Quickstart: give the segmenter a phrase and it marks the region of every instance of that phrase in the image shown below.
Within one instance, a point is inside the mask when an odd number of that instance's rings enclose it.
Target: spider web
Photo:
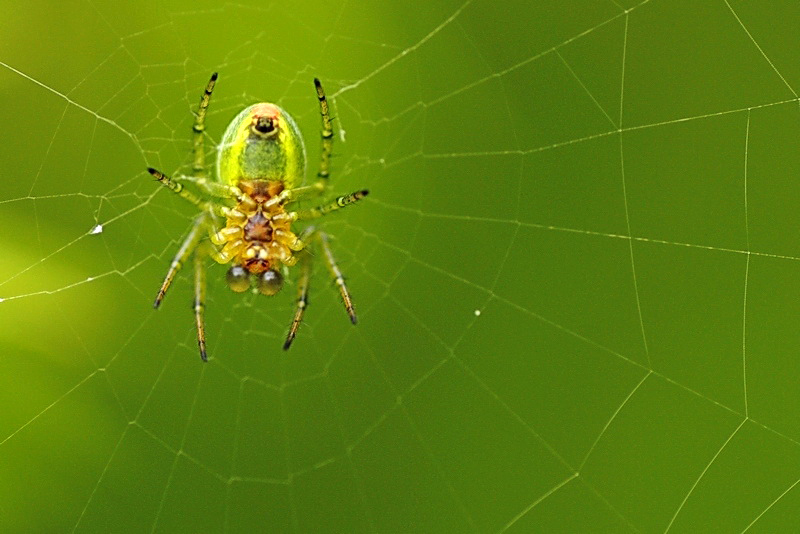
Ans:
[[[800,470],[800,370],[796,363],[800,241],[796,232],[800,73],[796,30],[800,10],[788,2],[607,1],[539,3],[474,1],[385,7],[380,4],[148,4],[109,8],[87,0],[72,6],[35,5],[3,14],[6,43],[0,57],[4,175],[0,205],[3,257],[0,263],[0,381],[4,408],[0,423],[0,523],[6,531],[292,531],[304,532],[779,531],[796,524]],[[149,304],[195,212],[146,176],[148,164],[172,174],[189,173],[191,115],[210,72],[221,72],[207,122],[209,159],[228,121],[248,103],[275,100],[296,117],[307,141],[318,139],[319,120],[311,78],[324,80],[339,130],[331,178],[334,191],[372,190],[364,203],[323,220],[359,310],[360,325],[352,329],[323,266],[316,265],[307,317],[291,352],[279,350],[293,310],[294,286],[271,299],[233,294],[225,288],[222,266],[209,268],[208,308],[209,364],[199,363],[190,308],[191,275],[181,274],[157,314]],[[310,171],[320,148],[309,141]]]

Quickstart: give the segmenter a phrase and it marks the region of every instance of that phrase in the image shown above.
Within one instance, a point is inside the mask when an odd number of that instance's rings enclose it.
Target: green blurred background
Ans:
[[[797,531],[800,526],[800,223],[800,8],[795,1],[653,0],[317,2],[140,1],[116,4],[88,1],[0,3],[0,162],[0,529],[4,532],[743,532]],[[181,274],[159,312],[151,310],[152,299],[195,210],[157,185],[144,170],[149,164],[171,174],[189,172],[191,113],[212,70],[221,73],[208,118],[209,156],[231,117],[253,101],[276,101],[295,115],[307,140],[312,173],[318,157],[319,120],[311,78],[324,80],[342,136],[336,140],[332,182],[337,193],[370,188],[366,202],[324,220],[361,314],[359,327],[351,327],[323,266],[316,267],[307,319],[291,352],[280,349],[293,310],[294,285],[273,298],[233,294],[224,285],[224,267],[210,266],[207,320],[211,362],[201,364],[194,339],[190,273]]]

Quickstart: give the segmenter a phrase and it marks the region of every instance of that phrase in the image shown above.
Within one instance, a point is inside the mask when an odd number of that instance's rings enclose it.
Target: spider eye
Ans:
[[[226,280],[229,288],[235,292],[243,292],[250,288],[250,283],[248,271],[239,265],[234,265],[227,271]]]
[[[275,129],[275,125],[273,119],[269,117],[262,116],[257,118],[253,125],[253,129],[257,132],[261,134],[267,134],[273,132]]]
[[[258,279],[258,288],[261,293],[268,296],[275,295],[282,288],[283,282],[283,276],[278,271],[270,269],[264,272]]]

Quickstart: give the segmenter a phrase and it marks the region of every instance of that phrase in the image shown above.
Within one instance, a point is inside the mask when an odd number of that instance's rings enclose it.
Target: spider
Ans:
[[[204,143],[205,117],[218,75],[213,73],[200,100],[193,127],[193,176],[172,178],[153,168],[146,169],[163,185],[201,210],[172,261],[154,302],[154,308],[158,309],[170,285],[185,262],[193,255],[194,269],[194,311],[200,357],[207,362],[204,316],[206,285],[206,261],[208,257],[221,264],[233,263],[226,275],[227,286],[235,292],[253,291],[270,297],[281,290],[286,269],[300,262],[296,308],[283,348],[289,349],[296,335],[307,307],[312,255],[309,249],[313,242],[319,245],[328,268],[334,279],[351,322],[356,325],[357,318],[350,293],[332,252],[327,234],[311,225],[296,235],[292,230],[292,223],[321,217],[359,201],[369,194],[367,190],[356,191],[311,209],[291,210],[289,206],[300,198],[323,195],[327,189],[334,133],[324,90],[319,80],[314,79],[322,120],[321,155],[316,182],[303,186],[306,164],[306,151],[298,126],[286,111],[273,103],[256,103],[242,110],[229,124],[217,151],[216,178],[207,179]],[[183,179],[189,179],[212,200],[203,198],[184,188]]]

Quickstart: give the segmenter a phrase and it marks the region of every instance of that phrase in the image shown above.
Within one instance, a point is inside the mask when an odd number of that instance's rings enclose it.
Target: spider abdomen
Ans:
[[[305,174],[306,158],[305,148],[299,128],[291,116],[278,105],[267,103],[259,103],[245,108],[229,125],[218,148],[217,164],[218,168],[217,176],[219,180],[230,185],[237,185],[242,181],[281,183],[286,188],[296,187],[302,182]]]

